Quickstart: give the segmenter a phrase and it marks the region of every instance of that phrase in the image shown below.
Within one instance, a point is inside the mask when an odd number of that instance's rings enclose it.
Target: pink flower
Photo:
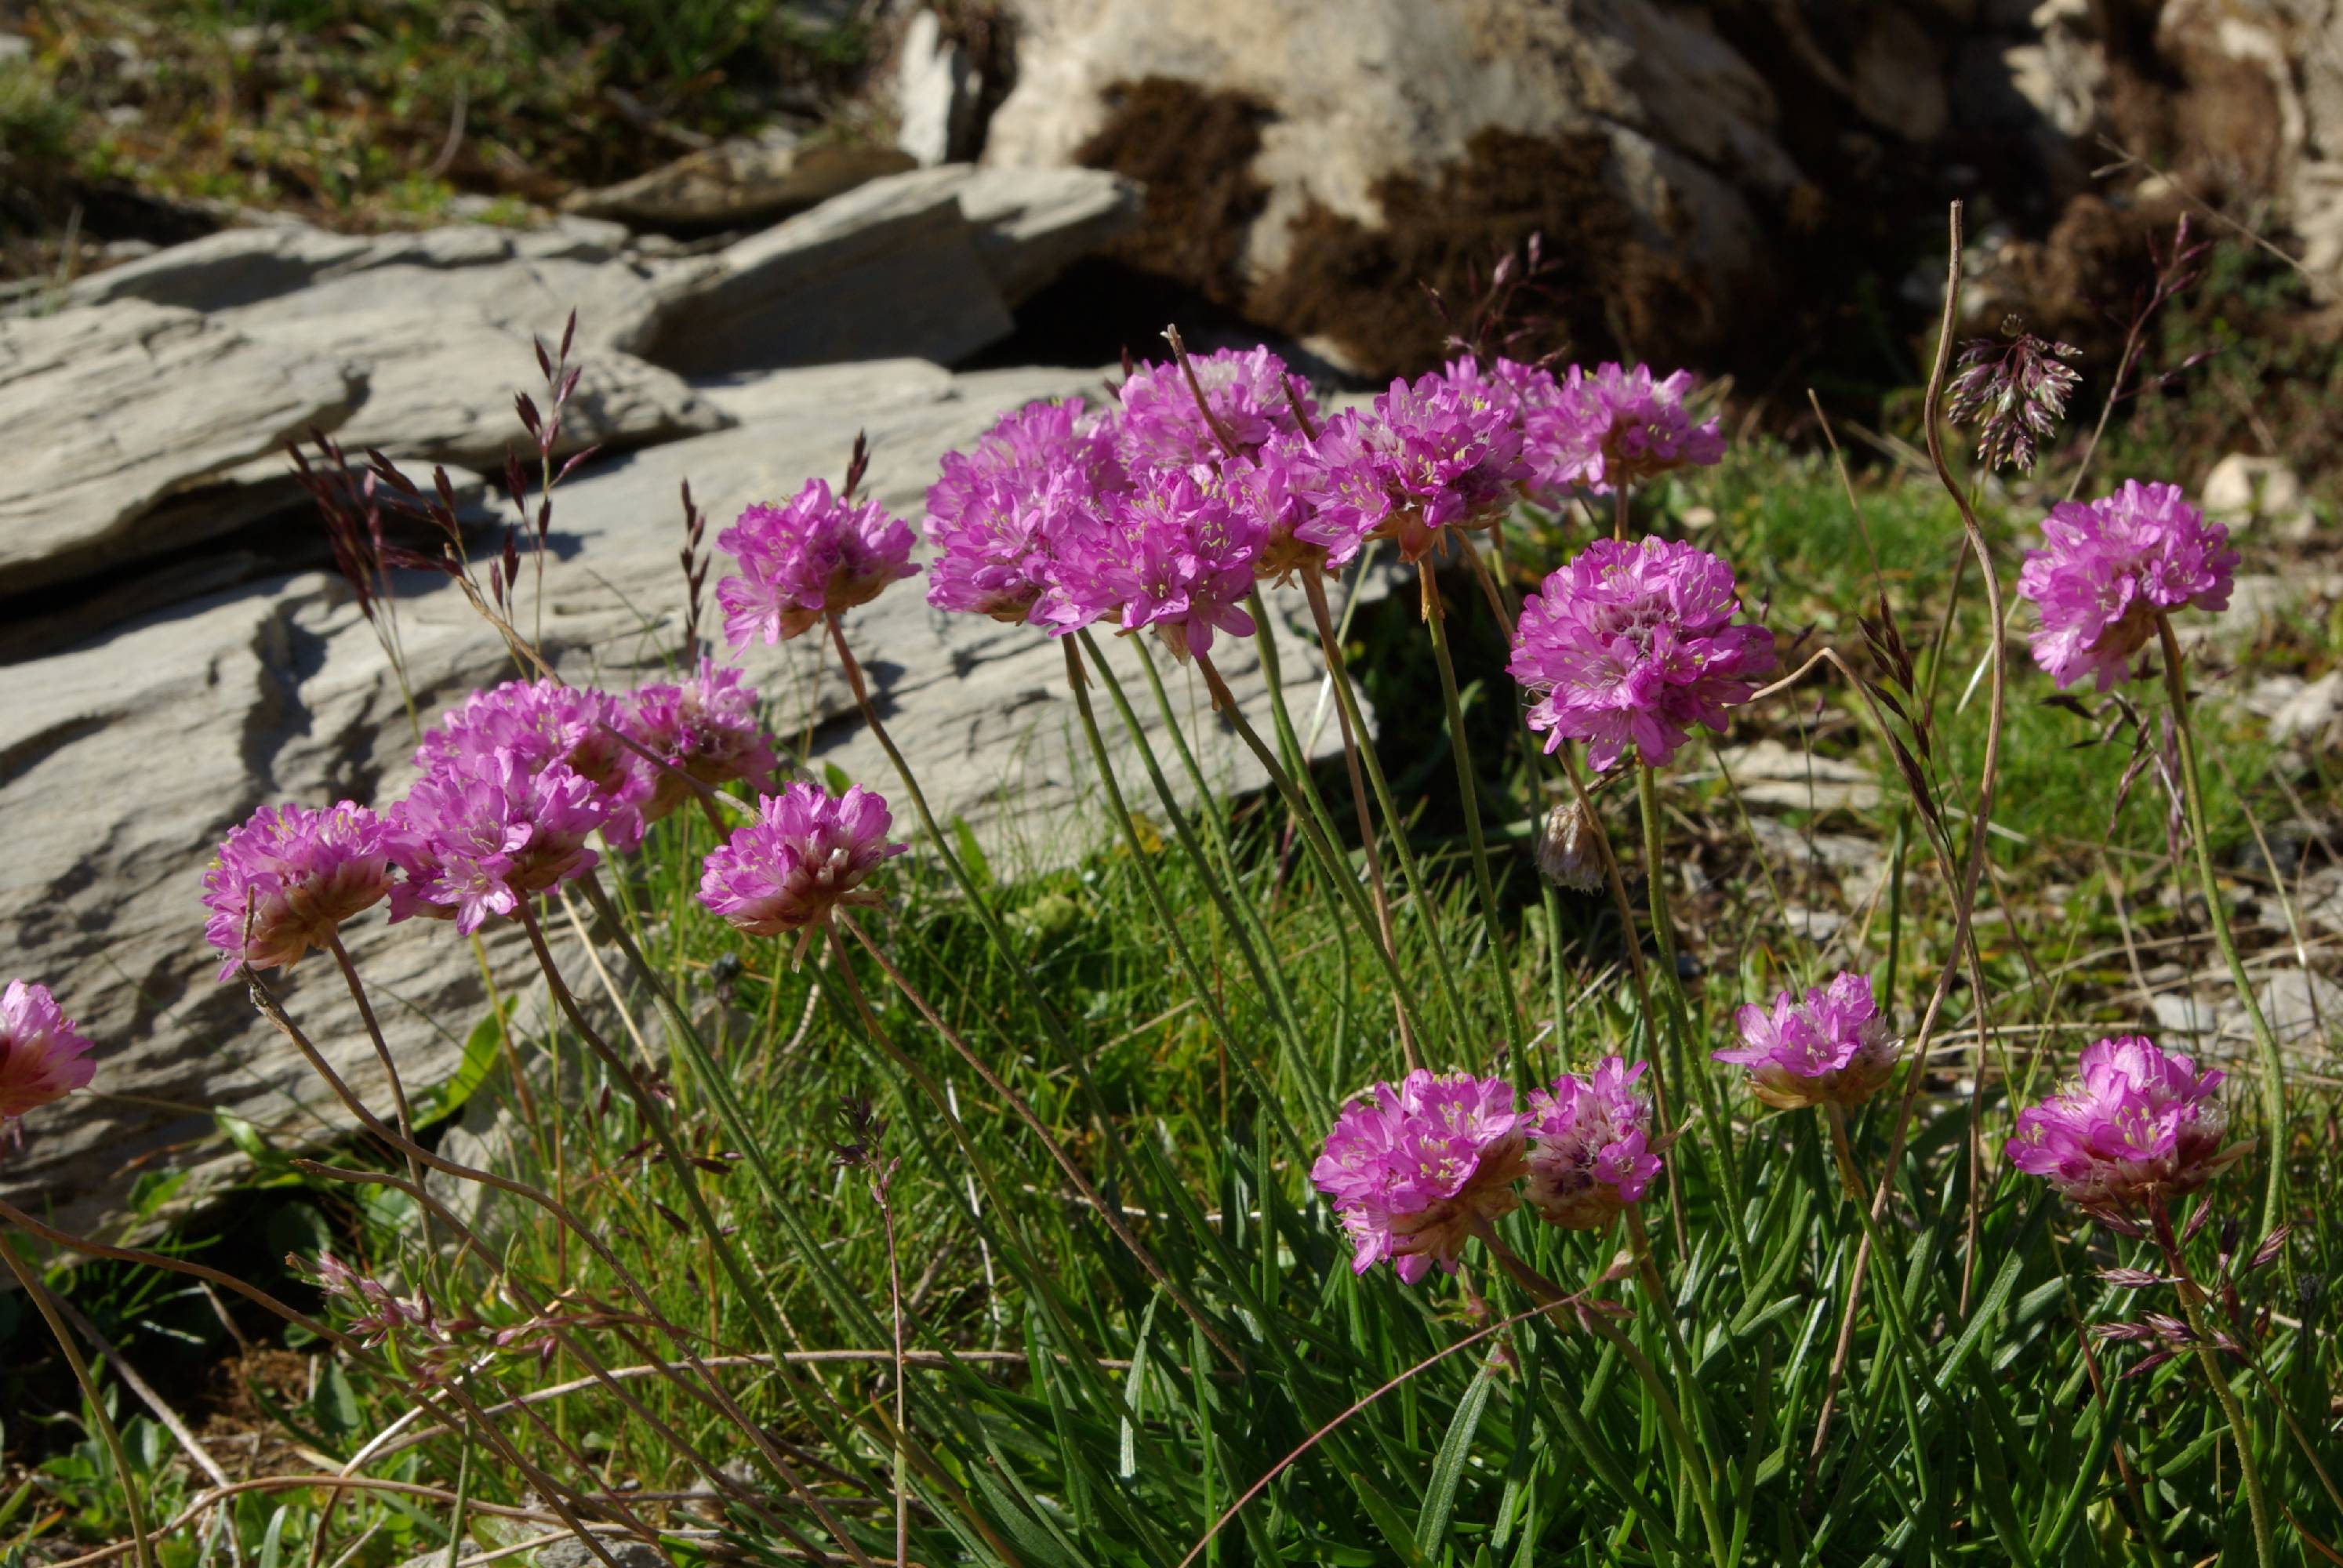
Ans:
[[[1399,378],[1375,401],[1372,418],[1347,412],[1322,432],[1307,491],[1321,498],[1317,517],[1296,531],[1300,538],[1326,548],[1332,559],[1346,559],[1363,538],[1394,538],[1403,561],[1422,559],[1443,528],[1475,528],[1490,523],[1510,502],[1530,469],[1522,458],[1523,432],[1511,398],[1482,378],[1431,373],[1412,384]]]
[[[257,967],[288,968],[312,948],[327,946],[341,924],[387,896],[391,884],[384,825],[375,813],[347,799],[322,812],[295,805],[261,807],[224,839],[204,878],[204,902],[210,911],[206,935],[210,943],[226,955],[217,977],[224,983],[247,961]]]
[[[1593,767],[1609,769],[1631,743],[1647,765],[1664,765],[1697,722],[1722,734],[1728,707],[1746,700],[1775,661],[1772,634],[1761,626],[1735,620],[1738,608],[1734,573],[1725,562],[1689,545],[1649,538],[1635,542],[1599,539],[1555,573],[1523,603],[1509,670],[1535,700],[1526,719],[1533,729],[1548,732],[1549,753],[1567,739],[1586,740]]]
[[[1118,615],[1123,630],[1152,628],[1178,659],[1210,651],[1215,629],[1248,637],[1256,628],[1242,606],[1254,583],[1253,568],[1267,537],[1267,526],[1257,515],[1229,507],[1210,469],[1158,475],[1142,487],[1121,498],[1111,520],[1069,529],[1061,538],[1047,592],[1033,617],[1060,636],[1109,615]]]
[[[2120,1217],[2144,1197],[2192,1191],[2242,1155],[2248,1144],[2223,1145],[2227,1113],[2215,1093],[2225,1074],[2210,1069],[2199,1075],[2190,1056],[2162,1051],[2144,1036],[2098,1040],[2081,1053],[2078,1077],[2062,1091],[2023,1111],[2005,1151],[2017,1168],[2045,1178],[2060,1192],[2087,1211]]]
[[[1809,988],[1802,1002],[1789,990],[1778,993],[1771,1010],[1754,1004],[1742,1006],[1735,1015],[1741,1045],[1712,1052],[1712,1059],[1748,1068],[1754,1093],[1767,1104],[1785,1109],[1835,1102],[1846,1108],[1860,1104],[1885,1084],[1892,1074],[1901,1044],[1877,1010],[1866,978],[1843,971],[1825,988]]]
[[[904,851],[907,846],[887,842],[892,817],[883,798],[857,785],[837,799],[812,783],[799,782],[760,799],[760,819],[739,829],[706,859],[699,900],[736,928],[752,935],[770,936],[810,930],[825,921],[835,905],[877,904],[877,895],[860,890],[860,884],[885,860]]]
[[[718,538],[719,547],[735,558],[740,574],[719,580],[717,596],[729,644],[738,648],[760,637],[768,645],[801,634],[826,616],[840,614],[872,599],[890,582],[915,573],[910,557],[914,537],[908,526],[873,503],[857,504],[834,498],[826,482],[817,477],[784,505],[751,505]]]
[[[387,845],[405,878],[390,891],[391,919],[452,917],[462,933],[475,932],[489,917],[515,915],[522,900],[590,870],[598,859],[585,841],[607,819],[608,799],[564,762],[532,769],[511,749],[448,762],[426,774],[387,815]]]
[[[1680,370],[1656,381],[1648,367],[1604,363],[1591,374],[1572,366],[1551,397],[1540,397],[1532,404],[1525,422],[1524,445],[1543,485],[1559,488],[1580,484],[1601,495],[1621,485],[1636,485],[1679,467],[1714,465],[1722,459],[1724,443],[1716,418],[1694,426],[1683,402],[1695,382],[1690,372]]]
[[[1648,1064],[1627,1064],[1616,1055],[1604,1058],[1588,1078],[1564,1072],[1554,1081],[1551,1092],[1537,1090],[1531,1094],[1528,1201],[1546,1221],[1569,1229],[1593,1231],[1607,1227],[1627,1204],[1637,1202],[1662,1165],[1648,1145],[1649,1104],[1633,1087]]]
[[[1367,1095],[1344,1106],[1312,1172],[1312,1181],[1333,1201],[1354,1247],[1353,1272],[1363,1273],[1379,1261],[1390,1259],[1403,1282],[1415,1283],[1435,1264],[1454,1273],[1465,1241],[1477,1227],[1512,1211],[1520,1201],[1514,1183],[1527,1168],[1523,1156],[1530,1118],[1516,1111],[1513,1090],[1504,1080],[1415,1070],[1398,1085],[1377,1081]]]
[[[700,783],[714,786],[740,779],[761,790],[770,783],[777,762],[757,709],[757,693],[737,668],[719,668],[704,655],[693,678],[682,686],[662,683],[640,686],[630,697],[626,728],[630,738],[662,761]],[[689,792],[687,785],[669,773],[659,772],[641,815],[653,821],[671,812]]]
[[[1074,398],[1062,403],[1035,403],[1003,417],[967,453],[949,453],[942,461],[940,478],[928,491],[925,535],[933,550],[927,599],[937,608],[977,613],[1011,623],[1026,621],[1044,590],[1057,540],[1067,528],[1100,516],[1131,485],[1116,453],[1111,425]]]
[[[75,1090],[87,1087],[95,1075],[95,1063],[86,1059],[93,1043],[78,1032],[74,1021],[65,1018],[47,986],[13,979],[0,994],[0,1122],[11,1121]]]
[[[2042,524],[2046,548],[2026,553],[2018,580],[2019,593],[2039,607],[2041,624],[2031,642],[2034,658],[2062,689],[2090,675],[2103,692],[2128,676],[2130,657],[2156,636],[2157,615],[2187,606],[2216,612],[2227,608],[2238,555],[2227,548],[2227,528],[2207,522],[2177,486],[2132,481],[2110,496],[2087,504],[2061,502]]]
[[[1132,371],[1120,387],[1118,427],[1125,460],[1132,470],[1184,470],[1198,465],[1215,465],[1231,457],[1251,458],[1275,436],[1299,437],[1301,430],[1287,394],[1288,370],[1282,360],[1264,347],[1247,350],[1225,349],[1188,358],[1212,417],[1236,450],[1228,452],[1200,408],[1187,378],[1176,361],[1144,365]],[[1297,379],[1292,386],[1314,425],[1318,405]]]
[[[606,692],[540,679],[510,681],[470,693],[462,708],[446,713],[440,726],[426,732],[413,759],[426,772],[491,773],[508,757],[530,773],[558,763],[583,780],[596,797],[603,831],[614,849],[629,851],[640,843],[645,826],[642,809],[656,790],[655,769],[618,738],[629,720],[626,703]]]

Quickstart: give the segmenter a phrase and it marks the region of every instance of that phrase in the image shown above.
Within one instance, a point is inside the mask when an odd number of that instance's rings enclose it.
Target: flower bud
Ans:
[[[1588,814],[1580,803],[1574,800],[1554,805],[1547,814],[1534,849],[1537,868],[1548,881],[1562,887],[1582,891],[1596,890],[1603,883],[1603,869]]]

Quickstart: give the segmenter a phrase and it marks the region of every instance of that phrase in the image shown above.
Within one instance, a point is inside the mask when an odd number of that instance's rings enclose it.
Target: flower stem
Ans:
[[[1477,890],[1483,908],[1487,943],[1505,1003],[1516,1060],[1527,1057],[1529,1032],[1522,1001],[1513,983],[1506,940],[1493,884],[1479,808],[1477,781],[1463,726],[1460,696],[1445,630],[1445,615],[1429,562],[1419,560],[1427,624],[1441,682],[1460,798],[1471,849]]]
[[[19,1257],[5,1232],[0,1232],[0,1255],[54,1335],[78,1384],[115,1468],[129,1523],[135,1551],[142,1568],[154,1568],[154,1559],[136,1480],[130,1469],[120,1436],[78,1346],[62,1321],[42,1281]]]
[[[2159,1216],[2157,1230],[2168,1271],[2175,1277],[2177,1292],[2192,1334],[2197,1355],[2227,1421],[2237,1452],[2260,1568],[2275,1568],[2278,1561],[2272,1523],[2247,1419],[2224,1369],[2212,1331],[2204,1315],[2202,1293],[2187,1267],[2168,1222]]]
[[[337,930],[327,935],[327,948],[337,961],[389,1085],[398,1132],[411,1145],[415,1141],[415,1131],[402,1082],[367,991]],[[406,1157],[409,1177],[418,1191],[422,1188],[421,1168],[410,1154]],[[430,1233],[428,1217],[418,1209],[418,1222],[427,1244]]]
[[[2212,928],[2252,1027],[2262,1066],[2261,1095],[2270,1144],[2262,1221],[2263,1231],[2274,1230],[2284,1219],[2287,1174],[2288,1119],[2283,1056],[2239,953],[2217,883],[2194,738],[2182,654],[2167,616],[2159,611],[2155,618],[2163,658],[2164,677],[2177,736],[2185,801],[2201,886]]]

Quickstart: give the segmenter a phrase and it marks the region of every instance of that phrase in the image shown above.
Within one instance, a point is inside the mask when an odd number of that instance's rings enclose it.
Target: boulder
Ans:
[[[941,19],[935,11],[922,9],[907,23],[899,46],[895,86],[899,150],[919,167],[930,167],[967,156],[973,149],[977,100],[984,84],[964,48],[945,35]]]
[[[732,138],[690,153],[669,164],[618,184],[575,193],[562,204],[567,212],[657,229],[716,229],[743,227],[817,205],[872,179],[910,169],[922,162],[905,149],[833,139],[814,139],[781,130],[759,138]]]
[[[307,573],[275,577],[183,603],[9,669],[0,731],[0,915],[15,972],[49,981],[99,1045],[100,1074],[92,1092],[24,1122],[24,1149],[0,1166],[0,1189],[81,1225],[116,1212],[138,1171],[197,1163],[219,1149],[212,1115],[223,1111],[293,1141],[346,1125],[306,1070],[216,972],[201,931],[200,878],[217,839],[263,801],[390,800],[408,782],[413,741],[400,686],[377,636],[338,578]],[[663,668],[679,638],[680,482],[719,518],[842,467],[858,428],[871,440],[870,494],[913,518],[942,452],[969,443],[1006,408],[1038,396],[1096,389],[1101,373],[1021,370],[944,379],[897,369],[866,397],[841,397],[834,368],[737,389],[739,427],[628,454],[582,471],[558,493],[543,611],[544,644],[571,678],[621,689]],[[882,712],[940,814],[965,818],[1001,863],[1058,863],[1109,833],[1066,693],[1061,650],[1036,629],[933,612],[908,581],[848,619]],[[484,1006],[472,948],[436,921],[388,927],[377,910],[348,932],[411,1089],[443,1079]],[[802,641],[745,651],[777,735],[813,734],[812,757],[891,795],[898,784],[829,661]],[[510,674],[509,657],[457,589],[428,574],[398,582],[398,632],[417,710],[427,723],[474,687]],[[386,1089],[330,967],[310,960],[281,978],[287,1006],[360,1091],[379,1107]],[[1210,717],[1200,684],[1175,668],[1169,678],[1211,776],[1242,789],[1260,782],[1251,759]],[[1284,677],[1305,712],[1319,683],[1292,594],[1278,594]],[[1222,663],[1256,724],[1266,724],[1265,692],[1251,644],[1231,642]],[[486,943],[491,968],[526,993],[528,968],[509,932]],[[533,626],[538,608],[525,568],[519,615]],[[1135,681],[1131,645],[1105,638]],[[1143,802],[1147,786],[1133,768],[1124,783]]]
[[[312,425],[334,426],[364,394],[363,374],[335,356],[257,338],[186,310],[127,301],[102,309],[71,307],[44,317],[0,321],[0,427],[8,430],[14,455],[0,483],[0,597],[16,595],[189,545],[237,524],[232,509],[166,507],[166,500],[279,447]]]

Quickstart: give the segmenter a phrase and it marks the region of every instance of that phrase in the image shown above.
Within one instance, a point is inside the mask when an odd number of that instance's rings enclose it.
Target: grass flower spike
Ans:
[[[719,547],[735,558],[740,573],[719,581],[717,595],[729,644],[737,649],[759,638],[769,645],[801,634],[822,618],[869,602],[893,581],[915,573],[909,558],[914,538],[909,526],[872,503],[858,504],[835,498],[825,481],[816,478],[783,505],[751,505],[718,538]]]
[[[1892,1076],[1900,1045],[1878,1011],[1866,978],[1841,972],[1825,987],[1809,989],[1802,1000],[1788,990],[1778,994],[1771,1010],[1753,1004],[1742,1006],[1735,1017],[1741,1045],[1712,1052],[1713,1059],[1747,1068],[1754,1093],[1765,1103],[1785,1109],[1834,1103],[1851,1108],[1872,1097]]]
[[[1513,1210],[1521,1201],[1515,1183],[1528,1168],[1523,1157],[1531,1118],[1516,1111],[1513,1088],[1503,1080],[1417,1070],[1397,1085],[1378,1081],[1365,1096],[1344,1106],[1312,1172],[1312,1181],[1333,1201],[1353,1244],[1355,1274],[1388,1259],[1403,1282],[1416,1282],[1435,1264],[1454,1273],[1465,1241],[1478,1227]]]
[[[886,859],[903,852],[908,846],[888,842],[892,817],[883,798],[857,785],[837,798],[812,783],[799,782],[760,799],[760,819],[741,828],[706,858],[699,897],[700,902],[742,931],[760,937],[812,931],[840,904],[876,904],[877,897],[859,886]]]
[[[1664,765],[1697,723],[1722,734],[1727,709],[1752,695],[1754,679],[1775,667],[1774,638],[1765,628],[1734,618],[1739,610],[1733,571],[1723,560],[1684,543],[1647,538],[1638,541],[1596,540],[1524,600],[1509,670],[1534,699],[1526,721],[1546,736],[1549,753],[1565,739],[1584,740],[1593,767],[1608,770],[1632,744],[1646,765]]]
[[[2062,502],[2041,525],[2046,548],[2026,553],[2019,578],[2019,594],[2037,604],[2042,622],[2030,645],[2036,662],[2063,689],[2089,676],[2102,692],[2128,677],[2131,656],[2155,638],[2157,615],[2187,606],[2211,611],[2226,609],[2239,557],[2227,548],[2227,528],[2207,522],[2177,486],[2130,480],[2114,493],[2091,503]]]
[[[1638,1201],[1661,1168],[1660,1157],[1648,1145],[1649,1103],[1634,1087],[1648,1064],[1629,1065],[1616,1055],[1604,1058],[1588,1077],[1564,1072],[1548,1090],[1531,1094],[1528,1201],[1545,1221],[1568,1229],[1593,1231],[1606,1228],[1628,1205]]]
[[[93,1045],[63,1013],[51,992],[45,985],[13,979],[0,994],[0,1123],[10,1122],[91,1082],[96,1065],[87,1058]]]
[[[2225,1075],[2216,1069],[2198,1072],[2190,1056],[2163,1051],[2144,1036],[2100,1039],[2082,1052],[2077,1077],[2058,1092],[2023,1111],[2005,1151],[2016,1167],[2045,1179],[2074,1203],[2091,1212],[2121,1217],[2154,1192],[2167,1195],[2192,1191],[2242,1155],[2247,1144],[2224,1145],[2227,1112],[2216,1092]]]
[[[681,685],[659,683],[638,688],[628,701],[626,729],[630,739],[689,778],[714,787],[738,779],[761,789],[770,783],[777,763],[757,709],[757,694],[737,668],[718,668],[704,655],[693,678]],[[647,820],[655,820],[673,810],[688,794],[688,786],[669,775],[659,774],[642,812]]]
[[[385,826],[373,811],[346,799],[323,811],[295,805],[264,806],[226,837],[204,879],[204,901],[210,913],[205,935],[226,956],[217,976],[226,982],[247,961],[259,968],[288,968],[312,948],[326,946],[340,924],[388,896],[392,881]]]

